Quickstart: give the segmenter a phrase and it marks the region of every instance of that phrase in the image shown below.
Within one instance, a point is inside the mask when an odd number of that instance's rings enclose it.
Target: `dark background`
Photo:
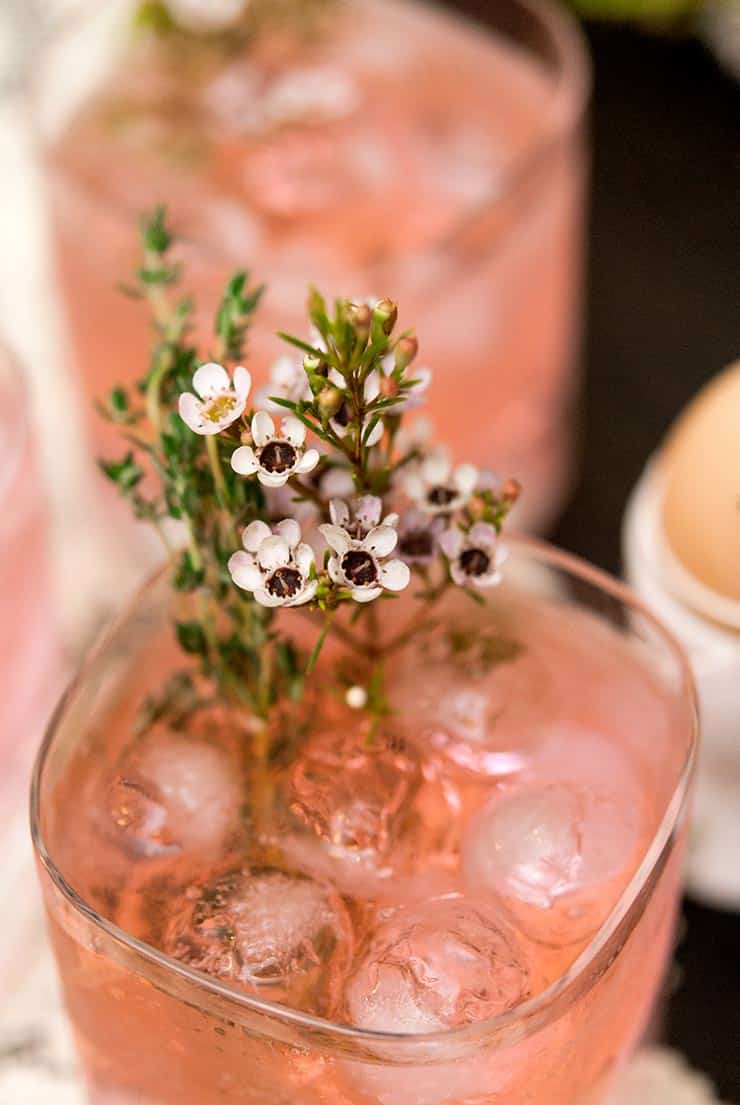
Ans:
[[[593,55],[595,83],[591,125],[594,151],[582,470],[573,498],[553,535],[555,542],[615,572],[620,566],[620,522],[627,496],[646,459],[674,417],[701,384],[740,353],[740,86],[723,74],[699,42],[677,36],[659,37],[628,28],[602,26],[587,29]],[[724,1101],[740,1105],[740,918],[686,902],[685,925],[667,1012],[667,1038],[713,1078]],[[484,20],[496,0],[451,0],[451,4]]]

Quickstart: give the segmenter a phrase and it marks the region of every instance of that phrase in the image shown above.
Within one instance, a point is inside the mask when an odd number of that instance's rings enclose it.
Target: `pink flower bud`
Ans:
[[[398,370],[402,371],[412,363],[418,354],[419,344],[417,339],[411,335],[400,339],[395,350],[395,365]]]
[[[322,389],[316,400],[317,406],[322,419],[325,421],[335,416],[341,407],[344,400],[344,393],[338,388],[331,386],[327,386]]]
[[[390,334],[394,328],[398,317],[398,309],[396,304],[387,298],[380,301],[376,306],[374,310],[375,315],[380,319],[383,331],[386,335]]]

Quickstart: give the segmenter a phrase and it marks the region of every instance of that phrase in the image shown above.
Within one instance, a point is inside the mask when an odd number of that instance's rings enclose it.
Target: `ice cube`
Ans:
[[[379,1033],[420,1035],[476,1022],[504,1013],[529,997],[537,987],[529,965],[515,935],[501,919],[459,898],[438,900],[412,909],[399,909],[375,931],[366,954],[350,980],[346,993],[347,1017],[354,1026]],[[448,1102],[490,1100],[508,1084],[515,1069],[506,1052],[478,1050],[474,1057],[455,1057],[442,1038],[418,1042],[412,1059],[400,1066],[355,1062],[346,1064],[347,1075],[380,1105],[441,1105]],[[391,1058],[393,1043],[380,1038],[369,1046],[382,1058]]]
[[[417,759],[402,740],[389,733],[377,733],[371,743],[362,732],[352,731],[324,735],[311,743],[304,751],[293,772],[291,783],[291,812],[323,841],[333,857],[338,859],[359,858],[372,864],[388,852],[400,831],[410,799],[420,782],[420,769]]]
[[[445,675],[429,682],[421,707],[422,724],[420,734],[425,745],[436,750],[460,770],[490,777],[502,777],[515,774],[525,769],[538,742],[546,707],[541,696],[542,684],[528,662],[513,660],[498,664],[484,677],[461,674],[449,689],[444,689]]]
[[[586,798],[581,792],[564,785],[555,784],[541,788],[531,788],[495,799],[480,817],[465,844],[465,869],[472,886],[479,880],[484,886],[545,909],[550,907],[558,896],[578,887],[582,879],[587,878],[591,857],[584,859],[582,826],[586,813]]]
[[[323,213],[333,205],[340,207],[347,202],[347,198],[367,191],[368,180],[362,171],[370,162],[376,174],[383,169],[392,172],[394,167],[389,158],[382,138],[355,131],[350,142],[340,136],[329,136],[320,129],[278,128],[258,144],[245,145],[241,173],[244,190],[253,209],[268,216],[295,219]]]
[[[233,760],[222,746],[205,740],[186,737],[159,729],[152,732],[123,762],[109,789],[107,805],[116,836],[133,852],[146,856],[156,856],[179,851],[217,852],[223,850],[228,837],[239,831],[242,794]]]
[[[604,919],[633,868],[640,835],[641,814],[630,790],[620,789],[618,776],[613,782],[587,775],[587,764],[581,763],[569,779],[562,761],[553,781],[532,781],[495,795],[470,827],[464,846],[464,871],[470,886],[497,894],[513,912],[525,932],[536,939],[557,945],[574,942],[594,931]]]
[[[496,778],[514,775],[524,770],[539,746],[542,730],[552,720],[554,691],[552,674],[539,651],[516,633],[462,610],[458,617],[450,617],[447,627],[429,636],[415,653],[404,658],[389,674],[391,699],[402,715],[414,719],[414,739],[424,751],[425,758],[433,749],[455,774]]]
[[[418,907],[398,910],[373,934],[366,954],[347,986],[346,997],[348,1017],[354,1026],[376,1032],[415,1034],[436,1031],[490,1018],[513,1008],[531,995],[533,984],[527,962],[514,934],[506,923],[459,898],[434,902]]]
[[[210,880],[191,886],[171,913],[164,937],[164,950],[181,961],[204,972],[247,987],[264,998],[315,1013],[328,1014],[335,1005],[352,952],[352,928],[343,902],[330,886],[304,876],[272,868],[236,867]]]

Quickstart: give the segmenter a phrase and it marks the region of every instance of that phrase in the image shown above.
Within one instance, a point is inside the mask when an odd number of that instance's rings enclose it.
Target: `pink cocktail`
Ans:
[[[331,22],[306,39],[270,30],[239,54],[226,54],[200,40],[132,33],[126,24],[106,24],[108,5],[85,5],[53,38],[37,64],[36,103],[45,154],[59,278],[85,404],[130,377],[144,356],[150,339],[136,304],[126,300],[113,285],[132,271],[131,220],[164,201],[185,238],[192,289],[201,304],[213,302],[223,269],[245,265],[270,285],[266,305],[252,338],[252,364],[264,378],[280,351],[272,331],[301,325],[307,277],[330,295],[349,289],[358,297],[394,294],[426,338],[436,376],[432,416],[452,446],[479,463],[519,474],[528,487],[526,522],[541,527],[555,512],[566,485],[571,457],[572,415],[577,390],[584,162],[582,122],[588,71],[576,30],[556,9],[528,0],[501,0],[495,7],[491,34],[434,6],[395,0],[323,0]],[[474,397],[476,417],[471,421],[461,395]]]
[[[170,641],[171,595],[162,578],[150,585],[94,654],[55,720],[39,762],[33,797],[34,830],[52,936],[93,1105],[371,1105],[595,1105],[646,1029],[671,949],[679,890],[685,806],[697,740],[693,691],[683,657],[658,624],[618,584],[562,554],[516,539],[504,582],[484,610],[459,594],[443,606],[434,636],[414,639],[394,663],[386,688],[394,712],[371,731],[342,700],[319,689],[302,707],[286,708],[268,777],[256,791],[247,717],[213,701],[162,717],[141,705],[183,661]],[[343,662],[340,643],[321,655],[326,675]],[[382,633],[393,633],[393,612],[380,623]]]

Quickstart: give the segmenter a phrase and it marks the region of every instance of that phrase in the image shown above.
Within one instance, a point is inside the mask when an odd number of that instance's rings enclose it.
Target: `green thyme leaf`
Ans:
[[[204,629],[200,623],[195,621],[177,622],[175,628],[177,639],[183,650],[190,655],[196,655],[202,657],[208,656],[208,644]]]
[[[174,241],[167,225],[166,207],[158,205],[149,220],[144,223],[142,235],[145,250],[161,256],[167,253]],[[141,8],[158,9],[163,9],[163,4],[143,4]]]
[[[129,451],[120,461],[100,461],[98,465],[107,478],[116,484],[124,495],[129,495],[144,477],[144,471],[135,461],[133,453]]]
[[[173,584],[176,590],[183,592],[193,592],[201,585],[204,579],[204,573],[202,568],[197,570],[194,566],[190,550],[185,550],[181,556],[177,566],[173,580]]]

